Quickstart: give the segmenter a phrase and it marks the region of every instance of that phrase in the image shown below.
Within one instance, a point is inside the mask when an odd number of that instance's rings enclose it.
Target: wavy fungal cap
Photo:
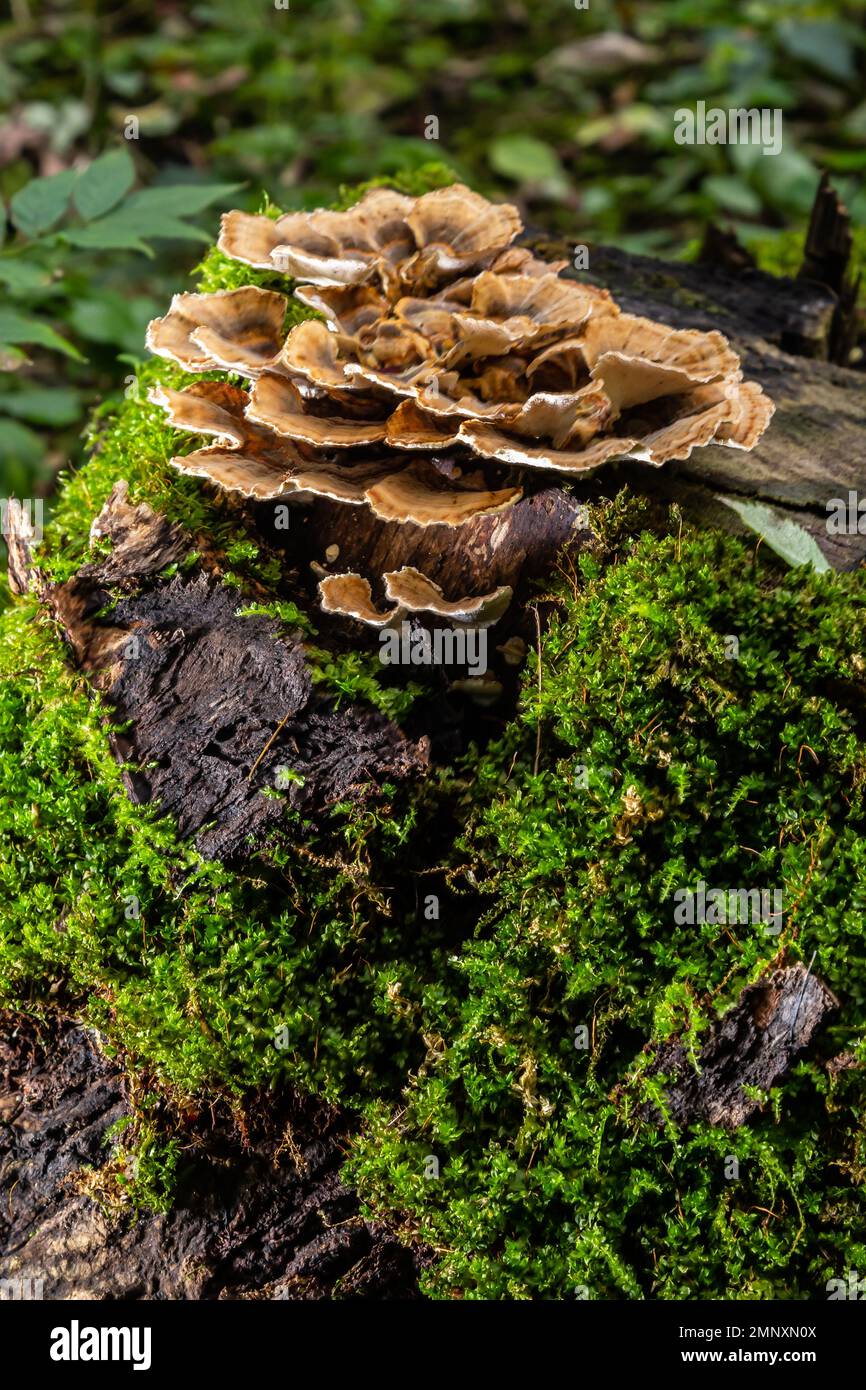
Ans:
[[[509,509],[521,498],[525,469],[586,477],[613,459],[635,459],[657,467],[710,443],[751,450],[769,424],[775,406],[755,382],[744,382],[738,355],[720,333],[683,330],[622,312],[608,292],[559,277],[565,263],[548,263],[512,243],[523,229],[518,211],[456,184],[413,199],[384,188],[369,191],[350,210],[289,213],[277,219],[235,211],[224,213],[218,245],[229,258],[288,276],[287,293],[324,316],[284,331],[288,301],[283,294],[251,286],[208,294],[179,294],[148,330],[147,346],[190,372],[225,371],[247,379],[249,390],[213,380],[152,394],[178,429],[210,438],[206,446],[171,461],[178,469],[257,500],[302,493],[369,508],[384,520],[459,528],[474,518]],[[321,584],[322,607],[377,626],[416,610],[459,621],[494,622],[505,608],[511,591],[448,599],[419,570],[405,570],[382,577],[391,611],[376,608],[368,581],[355,574],[328,576]],[[436,468],[446,450],[453,466]]]

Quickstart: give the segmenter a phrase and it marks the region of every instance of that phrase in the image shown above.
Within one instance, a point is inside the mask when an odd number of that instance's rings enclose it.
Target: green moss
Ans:
[[[399,721],[405,718],[417,698],[425,693],[423,687],[416,682],[387,684],[377,652],[354,651],[335,654],[309,645],[307,651],[311,664],[313,679],[326,685],[339,699],[346,698],[371,704],[390,718]]]
[[[104,1139],[111,1148],[109,1158],[98,1167],[81,1170],[76,1176],[76,1186],[98,1204],[109,1218],[128,1216],[136,1217],[146,1212],[163,1213],[173,1207],[182,1156],[182,1145],[177,1137],[166,1134],[164,1124],[156,1116],[161,1107],[160,1097],[153,1093],[137,1093],[135,1086],[130,1100],[132,1113],[125,1115],[107,1130]]]
[[[191,435],[185,437],[167,424],[163,409],[148,399],[150,390],[162,384],[177,390],[197,379],[158,357],[139,364],[122,401],[110,400],[95,412],[87,435],[92,457],[82,470],[62,477],[60,489],[39,555],[40,564],[52,579],[63,580],[91,556],[89,537],[91,523],[119,479],[126,479],[133,503],[145,502],[196,536],[207,537],[211,548],[224,552],[237,542],[254,543],[246,532],[237,503],[175,470],[170,463],[171,456],[198,448],[201,442]]]
[[[0,1001],[36,1008],[60,980],[76,1009],[152,1075],[163,1093],[202,1096],[291,1082],[368,1109],[369,1127],[354,1160],[354,1174],[374,1206],[402,1210],[443,1255],[430,1291],[474,1297],[816,1297],[828,1276],[861,1263],[865,1135],[859,1072],[844,1072],[832,1083],[817,1060],[803,1061],[766,1101],[761,1118],[732,1135],[702,1125],[684,1133],[639,1124],[613,1087],[631,1074],[636,1094],[659,1095],[635,1063],[645,1040],[686,1032],[696,1050],[708,1021],[785,946],[807,958],[817,949],[821,973],[844,1003],[820,1048],[863,1057],[864,751],[859,734],[864,592],[859,577],[776,571],[753,564],[739,542],[713,535],[631,536],[647,518],[615,506],[598,515],[599,553],[584,558],[574,584],[555,584],[540,676],[530,661],[519,716],[502,741],[458,771],[366,811],[339,805],[319,827],[298,820],[241,875],[202,862],[153,812],[129,805],[105,741],[104,710],[65,665],[50,629],[23,603],[3,617],[0,680],[4,927],[0,959]],[[722,886],[782,885],[787,905],[784,935],[770,938],[745,925],[678,927],[671,913],[672,892],[699,879]],[[164,1202],[172,1158],[154,1149],[141,1200]],[[438,920],[418,910],[438,865],[452,888]],[[739,661],[724,658],[728,635],[739,636]],[[442,1164],[438,1180],[423,1176],[429,1155]],[[126,1148],[117,1161],[122,1174],[137,1170]],[[576,1028],[587,1027],[592,1045],[576,1049]],[[741,1165],[737,1182],[724,1177],[731,1156]]]
[[[673,303],[689,308],[697,309],[706,314],[720,315],[724,313],[723,309],[707,296],[687,289],[678,285],[671,293],[671,299]]]
[[[308,615],[299,608],[295,602],[278,600],[266,603],[260,602],[250,603],[237,610],[239,616],[257,616],[275,618],[289,632],[300,632],[306,635],[315,636],[317,631]]]
[[[822,1298],[825,1279],[865,1260],[863,1081],[851,1071],[832,1084],[819,1060],[802,1061],[765,1103],[760,1119],[732,1134],[700,1124],[684,1132],[640,1123],[614,1088],[629,1074],[645,1098],[659,1098],[659,1083],[641,1082],[643,1042],[681,1032],[697,1047],[707,1022],[772,962],[783,945],[808,960],[817,949],[820,972],[844,1003],[819,1045],[824,1056],[847,1050],[866,1060],[864,916],[866,901],[866,755],[861,741],[864,591],[861,578],[755,569],[740,543],[712,534],[627,539],[605,559],[585,557],[573,584],[558,581],[544,645],[540,695],[531,662],[518,721],[474,769],[473,813],[460,850],[489,904],[472,939],[454,959],[446,989],[438,981],[424,995],[421,1024],[430,1050],[395,1114],[378,1104],[352,1170],[373,1204],[403,1211],[444,1257],[429,1283],[433,1294],[478,1297]],[[676,924],[673,893],[701,879],[711,886],[784,888],[784,931],[767,936],[760,925]],[[727,635],[739,636],[739,660],[726,660]],[[739,1180],[725,1178],[728,1155],[739,1161]],[[440,1163],[439,1179],[424,1176],[428,1155]],[[610,533],[622,533],[624,517],[611,517]]]
[[[395,793],[376,810],[339,805],[317,827],[299,819],[240,875],[203,860],[179,840],[169,821],[129,801],[106,740],[108,712],[80,678],[68,670],[53,631],[29,603],[18,603],[0,620],[0,832],[3,909],[0,948],[0,1002],[13,1007],[40,1007],[61,984],[72,1009],[151,1073],[168,1094],[198,1097],[217,1092],[239,1096],[251,1088],[290,1080],[335,1098],[397,1086],[420,1045],[406,1022],[383,1010],[382,1000],[397,969],[407,981],[436,950],[436,934],[406,930],[403,904],[391,896],[395,858],[404,857],[407,828],[419,814]]]
[[[805,245],[805,227],[782,230],[774,233],[762,228],[742,232],[744,243],[755,258],[760,269],[772,275],[795,277],[802,263]]]
[[[419,197],[438,188],[447,186],[459,180],[459,176],[453,168],[442,162],[426,162],[413,169],[376,177],[355,185],[345,185],[341,187],[339,196],[334,205],[338,209],[348,209],[365,193],[372,188],[389,187],[409,197]]]

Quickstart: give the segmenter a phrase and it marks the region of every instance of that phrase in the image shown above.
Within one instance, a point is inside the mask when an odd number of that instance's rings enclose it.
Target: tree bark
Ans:
[[[4,1014],[0,1019],[0,1186],[9,1199],[0,1204],[0,1280],[41,1280],[44,1299],[369,1299],[418,1298],[417,1274],[430,1255],[403,1245],[387,1223],[362,1218],[355,1195],[339,1180],[348,1136],[347,1120],[332,1106],[284,1090],[249,1106],[248,1134],[243,1139],[221,1105],[175,1121],[185,1145],[185,1173],[177,1202],[168,1213],[109,1217],[94,1195],[110,1196],[113,1157],[109,1129],[131,1115],[122,1067],[104,1055],[90,1032],[55,1019],[38,1025]]]

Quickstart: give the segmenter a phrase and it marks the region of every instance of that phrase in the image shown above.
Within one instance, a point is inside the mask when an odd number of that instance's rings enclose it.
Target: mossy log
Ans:
[[[106,692],[127,730],[113,736],[117,757],[141,763],[141,772],[125,774],[132,799],[159,802],[205,855],[236,860],[280,820],[284,804],[259,795],[282,761],[292,766],[288,804],[314,811],[389,781],[422,776],[429,759],[428,735],[355,705],[337,707],[310,683],[301,643],[262,618],[242,618],[200,553],[197,578],[182,577],[189,541],[151,508],[130,507],[121,482],[97,522],[95,536],[113,542],[110,553],[57,585],[34,569],[24,529],[9,538],[12,589],[38,593],[65,634],[72,658]],[[844,278],[844,235],[824,193],[818,218],[836,255],[822,258],[820,230],[809,239],[807,272],[835,280],[773,279],[729,253],[726,264],[666,264],[600,247],[591,250],[591,279],[610,288],[624,309],[684,327],[722,330],[741,352],[745,373],[762,384],[778,407],[770,429],[753,453],[710,447],[659,473],[635,466],[607,468],[581,489],[541,483],[506,518],[480,518],[465,527],[459,547],[447,527],[396,526],[320,499],[293,533],[294,562],[307,568],[327,546],[338,545],[345,566],[374,573],[423,560],[425,572],[446,589],[511,584],[525,595],[525,581],[550,571],[565,547],[588,539],[581,500],[612,495],[622,483],[678,501],[695,517],[734,530],[738,526],[718,494],[765,501],[811,533],[836,569],[855,569],[866,556],[866,535],[827,533],[827,504],[833,497],[866,496],[866,375],[830,359],[850,353],[850,299]],[[77,1105],[89,1140],[74,1156],[79,1164],[126,1105],[119,1081],[89,1049],[85,1035],[64,1033],[53,1065],[38,1045],[10,1056],[6,1103],[14,1110],[30,1087],[55,1085],[59,1110],[37,1124],[43,1169],[15,1226],[7,1230],[4,1274],[20,1273],[22,1232],[40,1222],[43,1265],[56,1270],[57,1287],[103,1297],[205,1297],[238,1292],[272,1297],[278,1283],[292,1297],[328,1297],[339,1277],[344,1291],[367,1297],[413,1296],[420,1255],[402,1256],[389,1229],[363,1221],[336,1175],[345,1127],[340,1115],[286,1096],[284,1120],[301,1155],[304,1176],[271,1176],[274,1125],[253,1158],[224,1136],[220,1161],[235,1167],[217,1181],[210,1165],[215,1135],[201,1136],[200,1199],[171,1217],[146,1218],[113,1244],[80,1199],[60,1199],[58,1185],[74,1165],[64,1136]],[[655,1058],[657,1072],[684,1072],[669,1094],[674,1119],[741,1125],[752,1111],[741,1103],[743,1085],[774,1085],[807,1046],[833,1001],[820,980],[793,966],[730,1009],[706,1043],[705,1087],[695,1084],[676,1039]],[[81,1263],[67,1267],[64,1242],[82,1250],[85,1265],[103,1240],[105,1258],[90,1279]],[[6,1169],[26,1178],[29,1154],[13,1150]],[[120,664],[117,655],[134,638],[143,660]],[[178,1271],[191,1254],[200,1272],[191,1284]],[[276,1251],[271,1267],[258,1265],[262,1242]],[[338,1238],[328,1230],[336,1221],[348,1224]],[[559,250],[535,237],[539,252]],[[706,1092],[720,1078],[719,1095]]]
[[[314,811],[342,798],[363,796],[364,788],[424,771],[428,762],[428,739],[412,742],[385,716],[354,704],[340,708],[313,686],[299,634],[281,635],[273,619],[237,616],[238,597],[202,564],[195,578],[157,582],[162,572],[184,560],[191,548],[181,531],[144,504],[131,506],[124,482],[118,483],[93,526],[93,537],[111,542],[108,558],[85,566],[65,584],[41,584],[41,597],[61,627],[77,664],[104,690],[128,733],[110,735],[118,758],[141,769],[124,775],[132,800],[157,804],[175,816],[182,837],[194,836],[199,850],[209,857],[236,858],[256,844],[282,815],[285,803],[262,796],[263,788],[273,788],[281,767],[292,765],[282,787],[292,808]],[[21,593],[37,578],[29,563],[26,535],[18,533],[13,540],[11,568],[14,587]]]

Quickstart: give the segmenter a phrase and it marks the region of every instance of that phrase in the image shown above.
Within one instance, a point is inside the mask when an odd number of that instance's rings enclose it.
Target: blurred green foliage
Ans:
[[[59,465],[79,457],[78,428],[87,405],[123,383],[123,354],[140,351],[145,323],[182,284],[190,265],[188,230],[198,192],[185,199],[177,190],[217,182],[241,184],[231,201],[258,208],[264,193],[283,208],[331,202],[341,185],[441,161],[484,192],[516,198],[533,220],[584,240],[605,239],[635,250],[677,255],[689,251],[709,218],[729,219],[769,268],[794,264],[820,167],[829,167],[856,220],[866,221],[866,101],[864,97],[864,0],[594,0],[583,10],[571,0],[441,0],[435,5],[407,5],[400,0],[229,0],[108,3],[103,0],[14,0],[11,19],[1,25],[0,100],[7,111],[0,133],[0,199],[34,205],[45,190],[33,177],[72,178],[96,157],[125,148],[135,158],[135,186],[173,190],[156,258],[147,260],[131,238],[97,247],[61,233],[80,227],[82,209],[31,248],[32,224],[25,215],[0,266],[19,266],[17,282],[3,284],[8,312],[34,312],[44,326],[36,340],[11,344],[29,353],[5,404],[0,491],[46,489]],[[719,106],[767,106],[784,110],[784,149],[775,159],[746,146],[676,145],[673,112],[701,100]],[[115,216],[131,226],[138,190]],[[51,329],[69,341],[86,363],[49,336]],[[202,223],[214,234],[214,211]]]
[[[0,456],[5,464],[4,487],[11,492],[26,492],[45,464],[46,430],[52,433],[57,444],[70,434],[76,439],[87,399],[94,400],[101,382],[101,351],[105,353],[105,381],[111,385],[127,354],[139,352],[147,322],[162,306],[149,293],[129,293],[124,284],[130,258],[116,253],[137,252],[154,259],[153,242],[208,242],[209,235],[186,219],[233,192],[231,184],[168,185],[134,191],[136,165],[124,147],[103,154],[80,171],[74,168],[31,179],[11,197],[9,208],[10,234],[0,252],[0,283],[5,291],[0,313]],[[58,357],[64,359],[62,384],[57,385]],[[5,208],[0,219],[0,235],[5,231]]]
[[[866,167],[866,102],[863,98],[864,0],[638,0],[576,9],[573,0],[550,0],[542,5],[512,0],[439,0],[438,4],[406,6],[401,0],[292,0],[285,10],[263,0],[239,6],[227,0],[160,6],[157,19],[150,4],[79,4],[53,0],[7,31],[7,67],[0,78],[20,128],[21,157],[29,160],[25,128],[51,123],[50,140],[69,151],[101,149],[121,133],[130,114],[140,119],[140,153],[155,166],[190,165],[263,186],[279,203],[330,200],[338,185],[428,161],[437,151],[480,188],[523,196],[553,218],[597,236],[639,237],[641,244],[674,248],[700,220],[719,211],[773,223],[808,211],[818,164],[847,179]],[[699,101],[720,105],[781,107],[785,114],[785,151],[775,160],[735,147],[677,147],[672,139],[673,110]],[[849,190],[866,212],[866,195],[851,182]],[[438,119],[438,140],[428,140],[430,116]]]

